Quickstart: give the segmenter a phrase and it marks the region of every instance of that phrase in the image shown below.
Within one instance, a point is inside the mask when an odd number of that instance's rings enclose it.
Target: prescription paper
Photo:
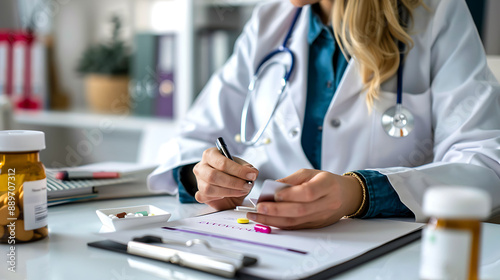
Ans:
[[[247,253],[258,257],[259,261],[256,266],[243,268],[244,273],[261,277],[275,279],[294,279],[307,277],[356,257],[368,251],[399,237],[419,229],[424,224],[381,219],[344,219],[333,225],[321,229],[299,230],[281,230],[273,227],[271,234],[258,233],[253,230],[254,223],[246,224],[237,224],[236,219],[242,217],[242,213],[233,210],[229,210],[207,215],[169,222],[165,224],[166,228],[158,228],[103,234],[103,237],[119,242],[126,243],[134,237],[144,235],[157,235],[165,238],[186,241],[190,239],[199,238],[209,241],[212,246]]]

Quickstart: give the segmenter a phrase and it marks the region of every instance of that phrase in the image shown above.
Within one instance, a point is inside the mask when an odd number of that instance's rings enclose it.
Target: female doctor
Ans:
[[[500,87],[488,68],[484,51],[465,2],[453,0],[292,0],[268,2],[257,7],[236,44],[234,53],[223,68],[213,76],[192,107],[183,123],[180,136],[167,143],[164,163],[149,176],[150,190],[175,192],[172,186],[179,186],[182,201],[189,200],[190,196],[219,210],[233,208],[240,204],[254,186],[246,182],[270,178],[293,185],[276,193],[274,202],[262,202],[257,207],[257,213],[247,213],[248,217],[256,222],[287,229],[323,227],[334,223],[345,216],[362,218],[398,216],[414,216],[417,221],[423,221],[422,204],[423,194],[428,188],[439,185],[467,185],[486,190],[492,196],[494,213],[500,211]],[[250,164],[238,158],[232,161],[223,156],[213,145],[219,135],[224,138],[233,155],[242,155]],[[255,75],[260,76],[257,90],[249,91],[249,85]],[[281,88],[284,75],[287,84],[282,93],[277,95]],[[281,46],[281,50],[269,59],[268,55]]]

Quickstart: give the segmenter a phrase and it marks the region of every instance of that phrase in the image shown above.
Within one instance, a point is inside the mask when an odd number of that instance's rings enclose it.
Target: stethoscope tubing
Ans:
[[[404,54],[405,45],[403,42],[399,41],[398,40],[398,44],[400,52],[400,60],[397,72],[397,100],[396,104],[398,105],[402,105],[402,95],[403,79],[404,59],[405,55]]]
[[[283,41],[282,45],[265,56],[261,61],[256,69],[255,73],[249,86],[248,91],[242,111],[240,135],[240,143],[250,146],[256,145],[262,136],[265,130],[270,123],[276,111],[279,104],[284,97],[284,93],[294,69],[295,63],[295,55],[287,46],[302,10],[302,7],[298,8],[293,18],[289,29]],[[270,60],[273,57],[280,53],[286,53],[290,54],[291,60],[290,67],[287,72],[285,68],[285,74],[281,82],[280,96],[274,108],[273,109],[269,118],[265,125],[258,130],[251,140],[246,140],[246,126],[251,96],[254,91],[258,78],[263,68]]]
[[[295,63],[295,58],[294,54],[287,46],[290,39],[293,33],[293,30],[295,26],[302,11],[302,7],[301,7],[299,8],[298,8],[295,14],[290,27],[281,46],[277,49],[271,52],[262,59],[257,68],[254,75],[255,76],[258,74],[262,66],[275,55],[284,52],[286,52],[290,54],[292,58],[290,68],[286,74],[284,78],[286,82],[288,82],[292,73],[294,69]]]
[[[294,16],[290,27],[281,46],[267,54],[258,65],[249,87],[242,111],[240,133],[240,141],[241,143],[249,146],[256,145],[264,133],[265,130],[270,123],[277,109],[277,108],[284,96],[285,90],[293,72],[295,64],[295,55],[287,46],[299,17],[302,11],[302,7],[298,8]],[[264,67],[270,60],[273,57],[280,53],[286,53],[290,54],[291,58],[290,68],[286,71],[281,83],[280,96],[266,124],[258,130],[251,140],[246,140],[246,127],[249,108],[250,104],[250,100],[259,76]],[[413,120],[411,113],[402,107],[403,91],[403,75],[405,52],[404,52],[406,45],[402,42],[398,40],[398,47],[400,51],[400,59],[397,71],[397,97],[393,119],[400,116],[405,117],[409,117],[413,123]],[[402,112],[404,110],[410,116],[406,116]],[[391,136],[395,136],[388,131],[385,131]],[[402,132],[400,137],[403,137]],[[410,128],[409,133],[412,128]]]

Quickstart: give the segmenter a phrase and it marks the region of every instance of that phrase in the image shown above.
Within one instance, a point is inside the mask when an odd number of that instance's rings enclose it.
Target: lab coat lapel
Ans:
[[[331,104],[329,112],[333,106],[339,105],[342,103],[352,98],[359,98],[360,93],[363,89],[363,84],[360,77],[359,72],[359,68],[358,63],[354,57],[351,58],[342,78],[339,84]]]
[[[297,24],[290,40],[289,47],[295,55],[295,70],[290,80],[289,87],[287,95],[282,104],[285,110],[280,111],[287,116],[281,116],[290,122],[292,114],[295,121],[288,124],[297,128],[297,121],[300,128],[302,128],[307,98],[308,65],[309,53],[309,47],[307,41],[307,36],[309,28],[309,22],[310,6],[305,6],[298,21],[302,24]],[[359,98],[359,95],[363,89],[363,84],[360,77],[358,64],[355,58],[351,58],[335,94],[329,109],[328,113],[332,112],[332,108],[352,98]],[[291,127],[286,129],[293,129]]]
[[[298,21],[304,23],[297,25],[291,38],[289,48],[295,53],[296,68],[294,73],[291,78],[289,92],[287,99],[291,98],[296,114],[301,126],[303,122],[307,98],[308,65],[309,53],[309,47],[307,41],[307,36],[309,28],[309,20],[310,6],[305,6]],[[335,94],[330,106],[329,113],[334,105],[338,105],[352,98],[358,98],[363,88],[363,84],[360,77],[358,63],[353,56],[350,60]]]
[[[307,40],[307,36],[309,28],[309,22],[310,6],[305,6],[301,14],[297,24],[290,40],[289,47],[294,54],[295,60],[295,69],[290,79],[288,94],[284,104],[287,108],[287,114],[292,113],[288,110],[292,107],[301,128],[305,111],[307,88],[307,80],[309,48]],[[292,104],[289,103],[290,100]]]

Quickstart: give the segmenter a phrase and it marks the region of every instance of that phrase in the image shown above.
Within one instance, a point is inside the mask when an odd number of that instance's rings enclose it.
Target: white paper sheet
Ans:
[[[146,235],[155,235],[170,239],[185,241],[196,238],[206,239],[213,246],[251,254],[258,257],[259,261],[256,266],[243,268],[244,272],[256,276],[275,279],[292,279],[308,277],[336,265],[356,257],[368,251],[399,237],[412,232],[423,226],[423,224],[382,219],[344,219],[333,225],[319,229],[287,231],[273,228],[271,234],[258,233],[253,230],[255,223],[239,224],[235,220],[245,216],[240,212],[230,210],[207,215],[169,222],[164,225],[171,229],[157,228],[101,234],[106,238],[119,242],[126,243],[134,237]]]

